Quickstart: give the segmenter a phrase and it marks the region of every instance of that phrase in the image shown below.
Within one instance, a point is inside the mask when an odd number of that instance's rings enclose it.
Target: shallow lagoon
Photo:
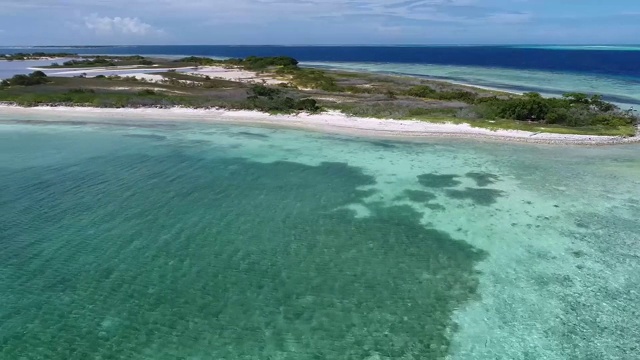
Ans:
[[[0,359],[36,358],[57,359],[116,358],[141,359],[423,359],[435,358],[468,359],[635,359],[640,341],[640,246],[640,147],[557,147],[431,139],[424,143],[405,143],[273,129],[179,123],[140,124],[124,127],[86,123],[55,125],[0,122],[0,283]]]

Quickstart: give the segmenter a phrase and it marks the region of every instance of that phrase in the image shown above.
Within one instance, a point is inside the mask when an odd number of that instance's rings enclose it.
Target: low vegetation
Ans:
[[[46,58],[55,58],[76,57],[78,54],[64,53],[54,53],[36,52],[33,53],[26,53],[4,54],[0,54],[0,60],[15,61],[34,60]]]
[[[279,76],[290,79],[292,85],[306,89],[318,89],[330,92],[338,92],[343,90],[337,84],[335,78],[329,75],[324,71],[315,69],[302,68],[298,66],[299,62],[293,58],[284,56],[278,57],[259,57],[251,56],[244,59],[239,59],[235,58],[223,60],[201,57],[196,57],[192,56],[176,60],[178,62],[200,66],[230,66],[252,71],[265,72],[270,71]]]
[[[248,100],[251,108],[256,110],[273,113],[289,113],[299,111],[304,111],[314,113],[320,111],[317,101],[311,98],[295,99],[281,89],[267,87],[263,85],[254,85],[249,90],[249,95]]]
[[[520,97],[505,99],[492,99],[479,104],[476,109],[482,118],[495,119],[508,119],[560,125],[571,127],[597,126],[614,127],[633,125],[637,120],[631,113],[622,111],[612,104],[603,101],[601,97],[596,95],[590,97],[584,94],[566,94],[561,98],[545,98],[536,93],[529,93]]]
[[[0,88],[3,88],[15,86],[31,86],[45,84],[50,81],[45,73],[41,71],[35,71],[30,74],[26,75],[21,74],[13,76],[12,78],[3,80],[0,83]]]
[[[198,57],[192,56],[176,60],[175,62],[194,64],[200,66],[225,65],[239,67],[248,70],[260,71],[275,67],[289,67],[296,68],[299,62],[293,58],[284,56],[276,57],[261,57],[251,56],[243,59],[235,58],[221,60],[204,57]]]
[[[408,96],[438,100],[451,101],[461,101],[467,103],[474,103],[480,97],[478,94],[471,91],[463,90],[455,90],[439,91],[427,85],[421,85],[419,86],[415,86],[407,90],[405,94]]]
[[[471,111],[467,113],[477,118],[494,120],[499,119],[506,119],[544,124],[564,125],[570,127],[602,126],[617,127],[633,125],[637,120],[631,113],[622,111],[613,104],[603,101],[602,97],[598,95],[589,96],[581,93],[569,93],[560,98],[544,98],[538,93],[527,93],[520,96],[510,96],[500,98],[496,96],[481,96],[469,91],[437,91],[428,86],[414,86],[407,91],[405,95],[429,99],[451,101],[460,101],[471,105]]]
[[[132,66],[139,65],[148,66],[155,65],[155,62],[140,55],[134,55],[132,56],[93,56],[89,57],[87,56],[77,59],[69,60],[60,64],[58,62],[44,68],[74,68],[97,67],[126,66]]]
[[[297,60],[287,57],[254,57],[220,60],[203,57],[188,57],[174,61],[162,60],[153,63],[163,66],[226,66],[244,69],[283,80],[281,85],[252,84],[172,71],[157,74],[163,77],[162,81],[152,82],[126,76],[100,76],[93,78],[49,78],[41,72],[16,76],[1,83],[0,100],[26,106],[49,104],[108,107],[158,107],[185,106],[201,108],[249,109],[273,113],[316,112],[326,109],[337,109],[349,115],[381,118],[410,119],[421,121],[464,123],[492,129],[512,129],[545,132],[633,136],[639,119],[630,111],[623,111],[600,96],[577,93],[569,93],[560,98],[546,98],[536,93],[517,95],[473,88],[466,86],[416,78],[373,74],[349,73],[300,67]],[[117,60],[109,57],[95,57],[90,59],[74,60],[62,66],[104,65]],[[140,56],[118,58],[116,63],[152,61]]]
[[[175,73],[166,73],[177,76],[164,83],[151,83],[127,76],[114,76],[90,78],[49,78],[51,82],[34,87],[28,87],[12,83],[0,90],[0,101],[28,107],[45,105],[54,106],[86,106],[106,108],[138,108],[145,107],[166,108],[178,106],[186,106],[196,108],[219,108],[241,110],[255,110],[273,113],[317,112],[321,110],[317,101],[291,89],[276,88],[257,84],[251,85],[242,83],[198,77]]]
[[[301,68],[297,67],[284,67],[277,70],[276,73],[281,76],[289,76],[293,85],[303,89],[317,89],[329,92],[342,92],[345,90],[338,86],[336,79],[325,72],[324,70]]]
[[[50,66],[52,67],[79,67],[110,66],[115,66],[116,64],[111,59],[98,56],[99,57],[93,58],[95,59],[70,60],[60,64],[55,63]]]

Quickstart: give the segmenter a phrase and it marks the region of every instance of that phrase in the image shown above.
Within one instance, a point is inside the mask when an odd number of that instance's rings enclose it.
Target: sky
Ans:
[[[640,43],[640,0],[0,0],[0,46],[41,45],[224,44],[270,44],[274,45],[311,44],[627,44]]]

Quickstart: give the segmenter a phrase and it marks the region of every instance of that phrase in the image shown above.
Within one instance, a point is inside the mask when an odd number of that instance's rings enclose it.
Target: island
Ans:
[[[14,61],[37,60],[53,60],[57,59],[74,57],[78,57],[78,54],[66,53],[53,53],[37,52],[32,53],[24,53],[4,54],[0,54],[0,61]]]
[[[199,111],[202,117],[226,115],[238,119],[238,112],[256,122],[308,128],[375,132],[379,135],[411,137],[428,134],[513,138],[522,142],[614,143],[638,141],[638,117],[630,110],[623,110],[598,95],[568,93],[558,98],[544,97],[537,93],[514,94],[416,77],[342,71],[305,67],[292,57],[249,57],[241,59],[218,59],[191,56],[179,59],[148,58],[137,56],[83,56],[63,63],[35,69],[31,74],[17,75],[0,83],[0,102],[5,106],[28,108],[39,107],[59,107],[117,109],[187,109]],[[47,75],[51,70],[66,72],[66,76]]]

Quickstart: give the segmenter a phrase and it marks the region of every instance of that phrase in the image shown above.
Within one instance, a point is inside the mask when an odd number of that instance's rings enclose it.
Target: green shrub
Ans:
[[[321,109],[320,108],[317,104],[317,100],[310,98],[306,98],[308,99],[304,99],[298,100],[295,106],[296,109],[302,111],[307,111],[313,113],[313,112],[317,112]]]
[[[265,112],[285,113],[289,113],[296,109],[296,102],[293,98],[287,97],[278,97],[274,98],[260,97],[252,97],[248,99],[249,106],[253,109]]]
[[[94,94],[95,92],[95,90],[91,89],[78,88],[74,89],[71,89],[66,92],[69,94],[88,94],[86,93]]]
[[[590,102],[590,100],[586,94],[580,93],[567,93],[563,94],[563,99],[564,99],[570,103],[575,104],[583,104],[588,105]]]
[[[549,104],[543,98],[527,97],[523,97],[521,98],[517,98],[505,100],[499,100],[488,105],[489,106],[494,106],[497,112],[497,116],[505,119],[526,120],[541,120],[545,119],[551,108]]]
[[[269,57],[264,57],[250,56],[243,59],[235,58],[223,60],[217,60],[205,57],[190,56],[176,60],[178,62],[193,63],[201,66],[222,65],[230,65],[243,67],[243,68],[257,71],[266,69],[270,67],[297,67],[298,63],[296,59],[287,56]]]
[[[30,74],[29,73],[29,77],[34,78],[47,78],[47,76],[44,72],[40,71],[35,71]]]
[[[323,90],[329,92],[334,92],[341,91],[334,77],[321,70],[313,69],[284,68],[279,71],[280,74],[290,74],[294,83],[299,87]]]
[[[409,96],[439,100],[448,101],[460,101],[468,103],[474,103],[477,97],[477,94],[467,91],[460,90],[450,91],[445,91],[439,92],[429,86],[425,85],[418,85],[420,86],[415,86],[406,91],[405,94]]]
[[[271,88],[263,85],[254,85],[250,88],[249,92],[250,96],[255,97],[266,97],[272,99],[281,93],[281,90],[275,88]]]
[[[46,74],[41,71],[35,71],[28,75],[22,74],[16,75],[9,79],[3,80],[1,84],[3,87],[16,86],[31,86],[43,84],[50,82]]]
[[[72,67],[95,66],[115,66],[115,63],[109,59],[101,56],[97,56],[92,59],[76,60],[70,60],[63,63],[62,65],[66,67]]]
[[[262,57],[250,56],[242,60],[241,59],[238,64],[248,69],[260,70],[275,66],[284,67],[295,67],[298,65],[298,61],[293,58],[285,56],[271,57]]]
[[[294,111],[303,111],[316,112],[320,110],[316,100],[309,98],[297,100],[288,96],[283,96],[283,91],[277,88],[273,88],[262,85],[255,85],[250,88],[246,106],[252,109],[268,112],[286,113],[290,113]]]
[[[633,119],[631,118],[606,114],[595,115],[591,120],[591,125],[598,126],[618,127],[625,126],[633,124]]]
[[[551,109],[547,114],[545,118],[546,122],[550,124],[562,124],[567,123],[567,122],[569,118],[569,111],[565,109],[561,108],[554,108],[556,109]]]
[[[142,96],[157,95],[157,92],[151,89],[145,89],[138,91],[138,95]]]
[[[420,86],[415,86],[406,91],[406,95],[415,97],[428,98],[429,98],[435,94],[436,92],[434,89],[428,86],[424,85],[418,85]]]
[[[477,97],[477,94],[467,91],[447,91],[443,92],[437,92],[430,97],[440,100],[451,101],[459,101],[469,103],[474,103]]]

